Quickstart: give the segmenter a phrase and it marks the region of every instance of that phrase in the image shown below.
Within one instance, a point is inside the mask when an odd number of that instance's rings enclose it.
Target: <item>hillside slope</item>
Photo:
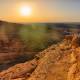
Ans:
[[[72,35],[74,36],[70,36],[66,37],[66,39],[59,43],[55,45],[53,45],[47,49],[41,52],[37,55],[36,55],[35,59],[32,60],[32,61],[19,64],[16,65],[12,67],[7,70],[2,71],[0,74],[0,78],[6,80],[80,80],[80,67],[79,69],[80,65],[80,51],[79,42],[80,38],[76,35]]]

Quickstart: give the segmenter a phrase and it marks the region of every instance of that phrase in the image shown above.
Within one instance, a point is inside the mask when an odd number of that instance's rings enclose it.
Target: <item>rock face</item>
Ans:
[[[16,39],[13,41],[11,41],[8,43],[1,42],[0,47],[0,64],[13,61],[14,60],[18,57],[24,54],[22,54],[23,52],[23,47],[24,49],[23,44],[23,43]]]
[[[0,21],[0,64],[1,64],[13,61],[14,59],[22,55],[21,53],[23,52],[21,52],[23,49],[23,42],[21,42],[21,41],[18,37],[17,32],[18,32],[16,28],[14,27],[18,26],[17,27],[21,26],[21,24],[11,23],[6,22],[2,21]],[[14,33],[15,33],[15,34],[14,35]]]
[[[74,40],[74,35],[73,37],[69,39],[70,38],[67,38],[61,42],[55,45],[53,45],[47,49],[41,52],[37,55],[36,55],[35,59],[32,60],[32,61],[19,64],[16,65],[12,67],[7,70],[5,70],[1,72],[0,71],[0,75],[1,79],[6,80],[80,80],[80,52],[79,39],[76,35]],[[8,76],[7,78],[5,77]]]
[[[12,67],[7,70],[4,71],[0,73],[0,79],[4,79],[3,80],[5,79],[6,80],[20,78],[27,77],[31,74],[29,73],[33,73],[31,72],[36,68],[37,64],[37,61],[35,60],[33,60],[31,61],[19,64],[16,65]]]

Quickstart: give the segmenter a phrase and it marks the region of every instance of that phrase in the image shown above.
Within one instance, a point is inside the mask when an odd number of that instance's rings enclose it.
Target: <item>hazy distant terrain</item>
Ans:
[[[10,43],[13,39],[15,43],[15,41],[16,39],[21,41],[22,43],[25,47],[27,51],[37,51],[42,50],[46,48],[51,45],[51,44],[56,43],[59,41],[61,41],[64,37],[64,35],[70,34],[78,32],[79,34],[80,30],[80,24],[78,23],[36,23],[26,24],[12,23],[1,21],[0,22],[0,40],[4,43]]]
[[[77,33],[78,35],[80,32],[80,24],[78,23],[38,23],[24,24],[12,23],[1,21],[0,22],[0,71],[6,70],[10,67],[15,65],[21,63],[31,66],[32,69],[36,68],[37,64],[34,59],[36,59],[36,55],[37,55],[42,51],[41,57],[42,59],[41,62],[45,61],[44,59],[46,58],[42,58],[44,56],[44,52],[46,54],[48,53],[43,51],[43,50],[47,51],[45,50],[52,45],[56,45],[60,44],[63,40],[65,36],[69,36]],[[31,64],[35,63],[35,67],[34,68]],[[66,45],[63,47],[67,47],[67,43]],[[61,44],[65,44],[64,42]],[[48,52],[52,53],[51,51]],[[57,48],[56,46],[55,48]],[[55,54],[57,54],[56,52]],[[31,70],[30,68],[29,70]],[[31,62],[28,62],[29,61]],[[27,63],[24,63],[25,62]],[[22,65],[21,66],[22,68]]]

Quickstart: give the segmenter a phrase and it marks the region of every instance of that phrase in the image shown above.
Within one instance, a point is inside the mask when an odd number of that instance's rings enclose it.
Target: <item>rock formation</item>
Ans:
[[[80,80],[80,48],[79,44],[80,46],[79,41],[80,41],[79,36],[78,38],[76,34],[74,38],[74,35],[70,37],[73,37],[69,39],[70,38],[67,38],[61,42],[55,45],[53,45],[47,49],[37,54],[33,60],[32,61],[19,64],[16,65],[8,69],[1,72],[0,73],[0,78],[4,80]],[[8,78],[5,77],[8,76]]]

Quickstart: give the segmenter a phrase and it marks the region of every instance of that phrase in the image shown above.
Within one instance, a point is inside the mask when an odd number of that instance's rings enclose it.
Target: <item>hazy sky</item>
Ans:
[[[0,0],[0,18],[1,20],[5,20],[13,22],[80,22],[80,0]],[[22,17],[19,12],[21,6],[24,6],[22,5],[27,5],[31,7],[32,8],[32,12],[30,16],[28,16]]]

